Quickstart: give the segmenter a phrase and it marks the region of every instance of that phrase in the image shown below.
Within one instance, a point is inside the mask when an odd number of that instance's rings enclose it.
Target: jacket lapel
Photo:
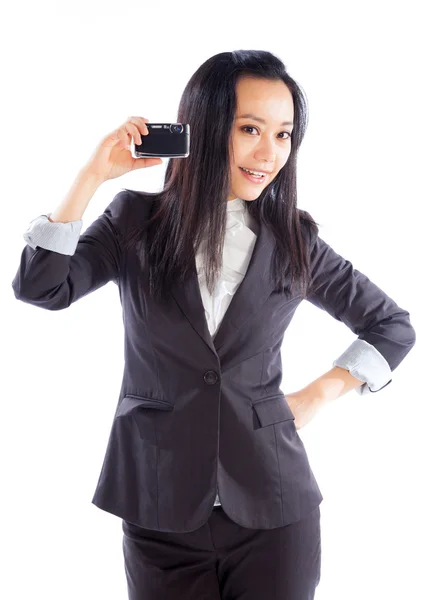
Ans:
[[[275,240],[274,236],[264,223],[260,223],[258,235],[254,247],[251,259],[245,276],[236,291],[213,339],[209,331],[199,287],[198,276],[194,258],[184,285],[177,283],[172,287],[172,294],[181,309],[195,330],[215,354],[225,343],[230,341],[249,318],[261,307],[273,290],[274,286],[270,276],[270,263],[275,245]]]

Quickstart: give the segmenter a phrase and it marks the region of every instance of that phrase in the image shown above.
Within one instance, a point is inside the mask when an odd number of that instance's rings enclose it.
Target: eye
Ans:
[[[244,130],[249,129],[256,129],[257,131],[257,128],[253,126],[244,126],[240,129]],[[289,137],[287,138],[280,138],[284,140],[291,138],[291,132],[285,131],[282,132],[280,132],[281,134],[285,133],[288,134]]]
[[[240,129],[244,130],[249,129],[256,129],[255,127],[251,126],[244,126]]]

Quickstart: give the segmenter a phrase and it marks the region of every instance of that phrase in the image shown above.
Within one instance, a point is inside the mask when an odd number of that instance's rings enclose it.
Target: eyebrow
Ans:
[[[237,119],[247,118],[255,120],[263,124],[267,124],[265,120],[250,113],[245,113],[247,114],[241,115]],[[293,127],[294,123],[291,121],[285,121],[281,123],[281,126],[286,125],[292,125]]]

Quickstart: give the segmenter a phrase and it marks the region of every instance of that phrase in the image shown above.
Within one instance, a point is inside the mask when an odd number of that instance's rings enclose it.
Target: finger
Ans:
[[[120,126],[116,131],[116,136],[119,142],[122,146],[123,147],[128,148],[130,143],[129,133],[128,132],[125,125]]]
[[[125,141],[125,145],[129,148],[131,139],[132,138],[138,146],[142,143],[141,136],[137,126],[130,122],[126,122],[120,129],[122,134]]]
[[[129,131],[132,135],[132,137],[137,145],[141,145],[142,144],[142,140],[140,126],[131,122],[127,122],[125,126]],[[144,128],[145,132],[144,135],[147,135],[148,133],[147,127],[144,124]],[[143,128],[143,125],[141,125],[141,128]]]
[[[117,137],[122,146],[127,149],[130,149],[131,139],[133,138],[137,144],[142,142],[137,141],[141,139],[138,130],[134,124],[128,122],[123,125],[117,130]]]
[[[123,129],[124,125],[117,128],[103,140],[103,145],[110,147],[114,146],[115,144],[119,144],[123,147],[129,147],[130,141],[129,135],[127,131]]]
[[[147,135],[148,133],[148,129],[146,123],[147,122],[149,122],[149,120],[142,117],[129,117],[128,121],[131,121],[137,125],[139,130],[143,135]]]

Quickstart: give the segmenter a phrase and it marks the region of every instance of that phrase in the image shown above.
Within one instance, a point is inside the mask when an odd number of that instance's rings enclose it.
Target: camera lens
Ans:
[[[170,127],[170,131],[173,133],[181,133],[183,130],[183,126],[180,124],[172,124]]]

